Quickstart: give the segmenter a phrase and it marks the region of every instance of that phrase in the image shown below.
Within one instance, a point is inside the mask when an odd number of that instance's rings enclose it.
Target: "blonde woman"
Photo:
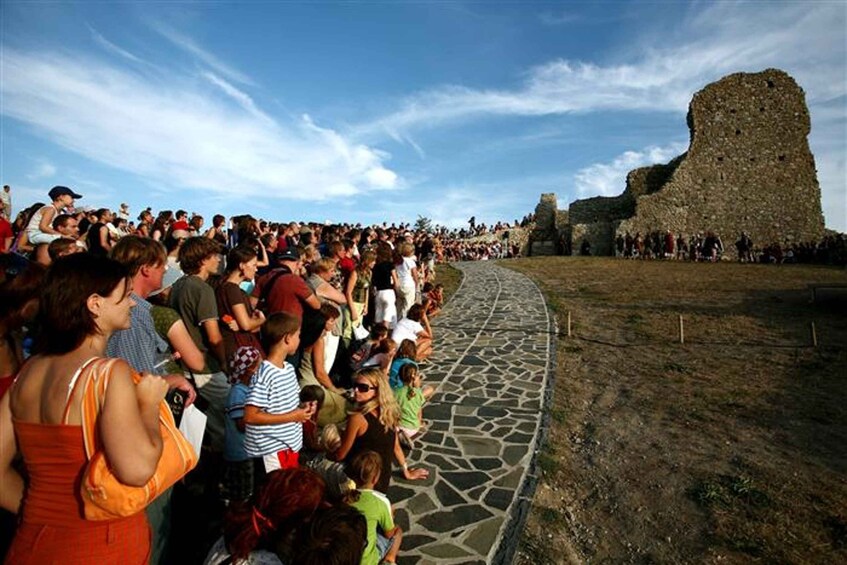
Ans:
[[[352,460],[357,454],[369,450],[377,452],[381,456],[383,468],[378,481],[374,489],[387,494],[391,475],[391,461],[395,459],[402,468],[404,477],[408,480],[421,480],[429,477],[429,471],[421,468],[409,468],[399,442],[396,429],[399,421],[399,408],[382,370],[378,368],[368,368],[358,372],[353,376],[355,400],[359,408],[348,415],[347,424],[341,446],[333,453],[334,460]]]

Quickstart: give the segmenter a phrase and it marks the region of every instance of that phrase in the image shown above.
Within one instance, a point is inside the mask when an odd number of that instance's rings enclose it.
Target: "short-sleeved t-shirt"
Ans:
[[[235,318],[233,308],[239,304],[243,305],[249,318],[253,316],[253,307],[248,296],[239,285],[225,281],[219,285],[215,292],[220,316],[229,315]],[[239,331],[237,337],[228,324],[220,323],[220,327],[226,352],[228,358],[236,351],[239,345],[245,345],[250,344],[261,352],[263,350],[257,334],[249,331]]]
[[[404,428],[415,429],[421,426],[418,416],[420,410],[425,402],[423,391],[419,388],[414,388],[415,394],[412,398],[408,397],[410,387],[405,385],[393,391],[400,410],[400,415],[399,426]]]
[[[259,280],[252,293],[252,297],[261,298],[265,292],[264,287],[272,281],[272,286],[267,293],[266,311],[268,315],[278,312],[287,312],[302,320],[304,310],[303,305],[313,293],[310,287],[300,276],[287,272],[278,276],[276,271],[271,271]]]
[[[404,386],[399,374],[402,367],[407,364],[414,364],[417,368],[418,364],[413,359],[407,358],[396,358],[392,360],[389,371],[389,384],[392,389],[397,389]]]
[[[420,323],[408,318],[404,318],[398,321],[393,331],[391,337],[393,341],[399,345],[401,344],[403,340],[408,339],[414,342],[417,342],[417,334],[423,331],[424,329]]]
[[[164,340],[167,341],[167,336],[171,328],[176,322],[181,320],[180,316],[174,309],[167,307],[154,305],[150,311],[157,334]],[[171,374],[175,373],[180,374],[184,371],[177,361],[169,360],[163,367],[163,372],[160,374]],[[159,362],[171,357],[169,351],[159,354]]]
[[[244,447],[245,433],[241,432],[236,425],[236,420],[244,417],[244,407],[250,391],[249,387],[243,383],[239,382],[232,385],[226,405],[224,460],[233,462],[246,461],[249,457]]]
[[[390,502],[386,496],[380,492],[368,489],[361,489],[359,500],[351,504],[367,519],[367,545],[362,556],[361,565],[378,565],[380,560],[379,551],[377,547],[377,530],[378,526],[384,533],[395,528],[391,512]]]
[[[249,393],[244,404],[254,406],[269,414],[284,414],[296,410],[299,405],[299,386],[294,368],[291,364],[285,363],[281,369],[267,360],[262,362],[258,371],[251,380]],[[302,448],[303,440],[302,424],[297,422],[279,424],[263,425],[246,425],[244,448],[249,456],[256,457],[287,450],[298,452]]]
[[[396,268],[399,283],[402,288],[412,288],[415,286],[415,282],[412,276],[412,269],[416,268],[417,264],[414,257],[404,257],[401,263]]]
[[[204,339],[204,335],[201,326],[206,320],[218,320],[218,312],[215,294],[211,286],[205,281],[195,275],[188,275],[181,278],[174,283],[170,296],[170,306],[179,313],[185,325],[195,344],[204,355],[206,361],[203,373],[212,373],[221,371],[218,361],[209,351]]]

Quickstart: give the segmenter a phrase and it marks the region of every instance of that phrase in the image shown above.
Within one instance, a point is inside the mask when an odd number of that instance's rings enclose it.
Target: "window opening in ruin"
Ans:
[[[785,155],[779,155],[778,158],[779,161],[785,161]]]
[[[759,108],[759,110],[760,112],[764,112],[765,111],[765,107],[763,106]]]
[[[755,162],[756,158],[755,160],[755,157],[750,157],[750,162]]]
[[[723,162],[723,158],[724,159],[722,156],[718,156],[720,157],[717,157],[717,161],[719,162]]]
[[[735,133],[737,136],[741,134],[741,130],[736,128]]]
[[[733,108],[729,110],[731,111],[730,112],[731,114],[735,114],[736,112],[737,111]]]
[[[773,81],[771,80],[767,80],[767,84],[768,88],[774,88],[775,85]]]

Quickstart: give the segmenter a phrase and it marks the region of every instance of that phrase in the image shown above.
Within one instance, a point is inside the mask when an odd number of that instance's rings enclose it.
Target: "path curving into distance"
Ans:
[[[510,564],[535,487],[534,456],[546,421],[545,414],[554,366],[555,337],[554,324],[538,287],[526,276],[486,261],[453,264],[465,273],[462,284],[440,315],[434,319],[435,351],[430,363],[422,366],[426,384],[437,385],[437,392],[422,414],[430,426],[408,457],[410,465],[430,468],[430,476],[426,481],[407,482],[396,474],[388,495],[396,509],[395,520],[404,530],[399,564]]]

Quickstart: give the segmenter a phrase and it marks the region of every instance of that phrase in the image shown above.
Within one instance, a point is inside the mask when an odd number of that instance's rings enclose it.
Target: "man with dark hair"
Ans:
[[[76,240],[79,236],[79,223],[74,215],[66,214],[60,214],[52,221],[52,226],[54,230],[61,234],[63,238],[70,238]]]
[[[226,362],[223,338],[218,323],[218,309],[214,290],[207,282],[210,276],[218,273],[221,259],[221,246],[212,239],[200,237],[188,238],[179,249],[179,264],[185,275],[174,283],[169,298],[170,306],[180,314],[195,344],[204,355],[205,366],[193,375],[201,397],[208,402],[206,431],[211,446],[214,450],[222,451],[224,443],[224,408],[230,388],[225,374]]]
[[[294,250],[287,250],[277,256],[281,266],[260,278],[253,290],[251,299],[256,306],[261,300],[264,304],[265,313],[268,317],[277,312],[288,312],[302,321],[304,306],[316,310],[320,308],[320,301],[305,281],[298,274],[301,260],[299,254]]]

